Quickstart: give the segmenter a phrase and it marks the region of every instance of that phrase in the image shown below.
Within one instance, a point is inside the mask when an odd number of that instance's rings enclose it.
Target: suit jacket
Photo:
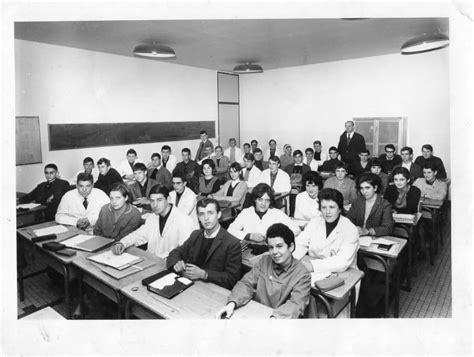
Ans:
[[[302,166],[302,170],[300,180],[296,180],[299,178],[291,175],[299,175],[297,174],[293,174],[293,169],[294,171],[295,164],[294,163],[285,167],[284,171],[290,176],[290,180],[292,187],[298,187],[301,192],[301,188],[305,183],[302,182],[302,176],[308,172],[312,170],[311,169],[309,165],[303,163]]]
[[[382,171],[387,174],[390,174],[396,166],[402,164],[402,159],[400,155],[396,154],[395,154],[393,159],[391,160],[387,160],[387,155],[382,153],[379,157],[381,164]]]
[[[367,229],[373,228],[375,230],[376,236],[383,236],[390,235],[393,229],[394,223],[392,215],[392,207],[390,203],[385,200],[378,194],[365,225]],[[365,209],[366,201],[364,197],[358,197],[352,204],[347,216],[355,226],[364,227]]]
[[[94,187],[99,189],[106,193],[108,196],[110,192],[110,189],[114,183],[124,182],[120,174],[115,169],[111,167],[107,173],[106,175],[99,174],[98,179],[94,185]]]
[[[138,182],[134,182],[133,184],[129,185],[130,193],[130,197],[132,202],[138,199],[139,198],[144,197],[148,197],[150,191],[153,186],[158,184],[158,182],[154,180],[147,178],[146,187],[146,194],[147,195],[143,196],[141,192],[140,185]]]
[[[224,228],[220,227],[219,231],[212,244],[202,266],[200,268],[205,270],[208,275],[207,281],[212,282],[227,289],[232,289],[241,276],[242,265],[241,250],[241,245],[239,240],[227,232]],[[181,260],[187,263],[195,264],[199,259],[199,255],[204,238],[204,230],[195,230],[187,240],[180,246],[171,251],[166,261],[166,265],[169,270],[172,270],[174,265]]]
[[[209,147],[214,148],[213,143],[208,139],[204,142],[200,141],[199,146],[196,152],[195,160],[196,162],[202,160],[205,156],[205,152],[204,148]]]
[[[399,213],[403,213],[414,214],[418,211],[418,206],[421,194],[421,192],[418,188],[414,186],[410,186],[410,188],[407,194],[406,201],[407,199],[407,206],[404,208],[399,208],[395,207],[395,203],[398,197],[399,193],[395,185],[390,185],[387,189],[383,198],[392,204],[393,209]]]
[[[360,133],[354,132],[350,141],[347,145],[347,133],[343,132],[340,137],[338,147],[338,151],[341,156],[342,161],[348,164],[350,164],[355,161],[360,160],[358,156],[360,152],[366,149],[365,139]]]
[[[160,168],[158,169],[154,178],[152,176],[155,169],[154,167],[148,169],[147,177],[152,179],[156,181],[157,183],[162,185],[170,189],[172,188],[172,178],[171,174],[164,166],[160,166]]]
[[[201,174],[201,168],[199,164],[193,160],[189,160],[187,164],[182,161],[177,164],[172,174],[178,174],[178,175],[186,177],[187,183],[187,187],[194,191],[196,193],[198,193],[198,189],[199,181],[198,183],[200,172]]]

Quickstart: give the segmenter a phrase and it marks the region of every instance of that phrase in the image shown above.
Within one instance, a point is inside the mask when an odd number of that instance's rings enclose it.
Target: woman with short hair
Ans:
[[[231,179],[226,182],[221,188],[220,190],[213,194],[211,194],[207,197],[218,199],[216,200],[228,200],[232,202],[232,203],[239,202],[237,209],[241,210],[246,197],[247,189],[247,185],[245,181],[243,181],[242,168],[240,164],[234,161],[229,167],[229,175]]]
[[[389,186],[386,190],[384,197],[391,204],[394,211],[398,213],[414,214],[418,212],[418,209],[421,192],[417,187],[411,185],[410,178],[410,172],[404,167],[399,166],[392,171],[392,175],[394,184]]]
[[[205,159],[202,163],[202,175],[199,179],[199,183],[198,190],[199,195],[206,197],[210,194],[217,192],[220,188],[220,182],[217,176],[214,176],[214,172],[216,167],[214,161],[211,159]]]
[[[322,215],[319,209],[318,193],[322,190],[323,186],[323,182],[321,176],[317,172],[311,171],[303,175],[302,182],[304,191],[299,193],[296,197],[295,204],[295,209],[294,218],[307,221]]]

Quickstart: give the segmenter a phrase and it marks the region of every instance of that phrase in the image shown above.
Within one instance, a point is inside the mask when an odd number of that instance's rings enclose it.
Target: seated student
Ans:
[[[135,150],[131,148],[127,152],[126,156],[126,160],[124,160],[119,164],[118,171],[125,183],[130,184],[134,182],[133,165],[136,163],[141,162],[137,160],[137,154]]]
[[[354,161],[349,167],[349,174],[353,177],[355,178],[361,174],[365,172],[371,172],[371,160],[369,159],[370,155],[370,151],[367,149],[360,151],[359,155],[359,159],[358,161]]]
[[[281,167],[283,170],[288,166],[294,163],[291,145],[287,144],[286,143],[283,147],[283,153],[280,157]]]
[[[393,210],[397,213],[401,213],[414,214],[418,212],[418,207],[421,193],[419,189],[411,184],[409,171],[405,168],[401,167],[397,167],[391,172],[394,179],[394,185],[390,185],[385,192],[384,199],[391,203]]]
[[[255,152],[258,147],[258,141],[254,139],[253,140],[252,139],[250,143],[251,145],[251,150],[254,155],[255,153]]]
[[[68,191],[61,199],[55,218],[57,224],[74,225],[80,229],[86,229],[95,225],[102,207],[110,202],[109,197],[101,190],[93,187],[93,179],[92,175],[85,173],[80,173],[77,178],[77,190]]]
[[[166,262],[167,268],[192,280],[201,280],[211,282],[228,289],[232,289],[235,284],[241,276],[242,265],[241,248],[239,241],[220,226],[219,221],[221,214],[219,205],[217,201],[213,199],[206,198],[199,201],[197,205],[197,212],[200,222],[205,229],[195,230],[184,243],[170,252]]]
[[[319,209],[319,203],[318,196],[319,192],[323,187],[323,182],[321,177],[318,173],[313,171],[309,171],[304,175],[302,179],[304,191],[300,193],[296,196],[294,218],[300,220],[309,221],[314,218],[321,216],[321,213]]]
[[[335,166],[335,176],[331,177],[326,180],[324,184],[324,188],[330,188],[335,189],[342,193],[344,200],[344,205],[347,209],[357,198],[357,192],[355,182],[347,176],[348,173],[347,164],[340,162]]]
[[[217,192],[220,188],[220,182],[217,176],[214,176],[213,174],[215,170],[215,165],[212,159],[205,159],[202,163],[202,175],[199,179],[199,183],[198,192],[199,196],[204,197],[208,196],[210,194]]]
[[[307,165],[303,163],[303,153],[299,150],[295,150],[293,154],[294,163],[287,166],[284,170],[290,177],[291,190],[290,199],[290,216],[293,216],[295,208],[295,203],[296,195],[303,191],[303,182],[302,178],[306,173],[311,172],[311,168]]]
[[[318,166],[318,171],[320,168],[323,164],[328,158],[326,153],[322,151],[322,145],[321,141],[317,140],[316,139],[313,143],[314,152],[313,157],[315,161],[316,161]]]
[[[268,144],[269,144],[269,148],[266,151],[264,156],[264,160],[269,161],[270,158],[274,156],[276,156],[280,157],[282,153],[281,152],[277,147],[277,142],[273,139],[271,139]]]
[[[243,158],[243,154],[242,150],[238,147],[236,146],[237,142],[235,138],[230,138],[229,141],[229,146],[226,150],[225,148],[223,155],[229,159],[229,164],[236,162],[241,163]],[[250,145],[248,144],[247,144],[249,148],[250,151]]]
[[[227,300],[227,305],[216,313],[216,318],[231,317],[235,309],[245,305],[252,299],[274,309],[270,317],[277,318],[298,318],[303,314],[309,301],[311,286],[311,276],[305,267],[296,259],[291,256],[295,248],[295,239],[294,234],[285,224],[277,223],[269,227],[266,233],[266,242],[269,249],[269,255],[263,256],[256,264],[234,287]]]
[[[101,190],[108,195],[110,192],[110,188],[116,183],[122,183],[123,181],[121,175],[113,168],[111,166],[110,160],[104,158],[100,158],[97,163],[99,170],[99,175],[94,187]]]
[[[255,162],[255,166],[261,171],[268,169],[269,165],[268,161],[263,160],[263,156],[262,152],[260,148],[256,148],[254,152]]]
[[[243,163],[243,155],[250,153],[252,153],[253,154],[251,150],[251,145],[248,143],[244,143],[243,147],[242,160]]]
[[[82,170],[78,172],[72,177],[68,180],[70,184],[75,186],[76,184],[77,175],[82,172],[88,173],[92,175],[94,180],[98,179],[99,173],[99,172],[97,168],[96,168],[94,164],[94,160],[90,157],[85,157],[83,160],[83,170]]]
[[[380,189],[381,185],[380,177],[372,173],[363,173],[356,179],[356,185],[360,190],[361,194],[352,204],[347,216],[358,229],[360,236],[370,235],[371,236],[384,236],[392,234],[394,223],[392,213],[391,204],[385,200],[378,193]]]
[[[260,182],[265,183],[271,187],[272,187],[275,193],[284,193],[292,191],[291,190],[290,176],[284,171],[280,169],[280,160],[276,155],[270,158],[269,164],[269,168],[263,171],[260,177]]]
[[[329,160],[325,161],[320,169],[321,172],[330,173],[334,173],[335,171],[336,165],[337,165],[342,162],[341,161],[337,159],[339,154],[337,148],[333,146],[332,145],[329,149]]]
[[[394,167],[394,169],[398,167],[403,167],[407,169],[410,173],[410,182],[413,183],[415,182],[417,178],[422,178],[423,176],[423,169],[417,164],[413,162],[413,149],[410,147],[405,146],[407,147],[403,147],[400,151],[402,160],[402,163]],[[393,176],[388,179],[393,180]]]
[[[183,161],[178,163],[173,171],[173,175],[177,174],[179,176],[185,177],[185,179],[189,188],[196,193],[198,192],[199,179],[199,175],[201,171],[201,168],[195,161],[191,160],[191,152],[189,148],[183,148],[181,152]]]
[[[202,165],[203,161],[208,159],[212,160],[212,159],[215,155],[212,148],[210,146],[206,146],[203,151],[203,158],[200,160],[199,160],[195,162],[199,165]]]
[[[265,233],[269,226],[275,223],[282,223],[286,225],[297,235],[300,233],[300,229],[285,213],[278,209],[270,208],[274,199],[274,191],[270,186],[264,183],[259,183],[252,191],[251,197],[253,205],[252,207],[244,208],[228,229],[230,233],[241,240],[244,248],[251,242],[263,243],[265,239]]]
[[[226,182],[220,189],[220,190],[213,194],[211,194],[207,197],[218,199],[224,197],[229,198],[231,202],[239,202],[240,204],[237,209],[241,210],[244,202],[248,187],[242,176],[242,169],[239,163],[235,162],[230,165],[229,170],[229,174],[231,179]]]
[[[197,201],[195,193],[187,187],[187,183],[186,178],[174,173],[172,179],[173,191],[170,192],[170,203],[177,207],[182,211],[187,214],[192,218],[193,222],[197,223],[196,207]]]
[[[196,162],[198,162],[204,159],[209,153],[213,151],[214,147],[212,142],[208,139],[208,135],[206,131],[203,130],[200,132],[200,136],[201,140],[198,148],[196,152],[195,161]],[[207,150],[205,149],[208,148]]]
[[[176,166],[177,162],[176,156],[172,154],[171,153],[171,147],[167,145],[163,145],[161,149],[162,160],[162,164],[172,175],[172,173]]]
[[[193,230],[198,229],[197,222],[193,222],[190,216],[171,204],[170,195],[170,191],[166,186],[156,185],[151,188],[149,194],[149,198],[153,214],[148,214],[144,225],[124,237],[112,247],[115,254],[122,254],[126,248],[133,245],[138,246],[148,243],[147,248],[148,252],[157,256],[164,257],[168,256],[169,252],[185,242],[188,238]]]
[[[440,158],[433,155],[433,148],[431,144],[426,144],[422,146],[422,155],[416,158],[415,163],[421,167],[424,168],[426,164],[431,163],[434,170],[437,171],[437,179],[447,179],[447,174],[443,162]]]
[[[148,169],[147,176],[151,179],[155,181],[159,184],[167,187],[171,189],[172,187],[171,181],[172,177],[170,172],[161,164],[161,155],[158,153],[153,153],[151,156],[151,162]]]
[[[384,195],[389,184],[389,177],[386,173],[382,171],[381,163],[379,159],[376,158],[372,160],[371,165],[370,171],[380,177],[381,181],[381,185],[380,192],[381,195]]]
[[[311,148],[309,147],[305,149],[305,157],[303,161],[304,164],[308,165],[311,169],[312,171],[316,171],[317,172],[319,167],[318,164],[319,163],[315,160],[314,159],[314,150]]]
[[[415,181],[414,186],[420,189],[421,193],[421,197],[426,198],[437,200],[445,200],[447,193],[447,184],[438,178],[438,172],[432,162],[428,162],[423,168],[423,172],[424,178],[419,178]]]
[[[394,145],[392,144],[389,144],[385,145],[385,154],[381,154],[379,157],[382,166],[382,170],[385,174],[390,175],[395,166],[399,165],[402,163],[402,159],[400,155],[396,154],[396,149]]]
[[[212,158],[213,163],[214,161],[215,167],[215,175],[219,180],[220,184],[223,184],[228,178],[229,161],[228,157],[224,156],[222,146],[216,146],[215,150],[215,154]]]
[[[154,180],[147,178],[147,169],[144,163],[136,163],[133,168],[135,182],[130,185],[130,199],[133,204],[140,205],[144,205],[148,206],[149,202],[148,198],[151,188],[158,183]],[[152,207],[146,207],[147,209]]]
[[[46,181],[37,185],[34,190],[19,199],[19,203],[27,203],[32,202],[39,203],[46,206],[45,214],[45,218],[47,221],[54,220],[59,204],[63,196],[69,189],[69,182],[58,178],[58,169],[56,165],[52,163],[49,164],[45,165],[44,170]]]
[[[251,189],[255,187],[258,183],[260,183],[261,170],[256,167],[255,164],[255,158],[253,154],[251,153],[246,153],[243,160],[244,162],[244,167],[243,174],[244,180],[247,184],[248,188]]]
[[[137,208],[128,203],[128,200],[130,195],[128,185],[121,183],[115,183],[111,188],[109,193],[110,203],[103,206],[101,210],[93,231],[94,235],[97,235],[118,240],[140,227],[141,223],[141,215]]]

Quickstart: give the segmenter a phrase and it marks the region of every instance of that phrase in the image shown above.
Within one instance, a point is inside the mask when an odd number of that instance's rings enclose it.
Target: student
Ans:
[[[229,170],[229,174],[231,179],[226,182],[215,194],[211,194],[207,197],[218,199],[224,197],[230,198],[230,201],[234,203],[237,202],[241,204],[235,208],[241,210],[243,206],[248,187],[242,176],[242,169],[239,163],[235,162],[230,165]]]
[[[255,150],[258,149],[258,141],[254,139],[253,140],[252,139],[250,143],[251,145],[251,149],[253,154],[255,154]]]
[[[370,152],[368,149],[363,149],[359,154],[359,160],[352,163],[349,167],[349,173],[354,178],[365,172],[371,172],[370,168],[371,168]]]
[[[204,130],[203,129],[200,133],[200,138],[201,140],[198,149],[196,153],[195,160],[197,162],[201,160],[206,156],[205,151],[206,153],[205,148],[210,148],[211,152],[214,148],[213,143],[208,139],[208,135],[206,131]]]
[[[94,160],[90,157],[85,157],[83,160],[83,170],[82,170],[78,172],[72,177],[68,180],[70,184],[75,186],[77,182],[76,183],[77,176],[79,173],[84,172],[88,173],[92,175],[94,180],[98,179],[99,173],[99,172],[97,168],[96,168],[94,164]]]
[[[202,175],[199,179],[199,184],[198,193],[201,197],[205,197],[216,192],[220,189],[220,183],[219,178],[213,175],[215,169],[215,165],[212,159],[205,159],[202,164]]]
[[[436,170],[434,162],[428,162],[423,168],[423,172],[424,178],[419,178],[415,181],[414,186],[420,189],[421,193],[421,197],[426,198],[437,200],[445,200],[447,193],[447,184],[438,178],[438,171]]]
[[[411,147],[405,146],[407,147],[403,147],[400,151],[402,160],[401,164],[394,167],[394,169],[398,167],[403,167],[407,169],[410,173],[410,182],[414,183],[415,182],[417,178],[422,178],[423,176],[423,169],[417,164],[413,162],[413,150]],[[391,177],[388,179],[392,179]]]
[[[426,144],[422,146],[422,155],[417,157],[415,161],[420,167],[424,168],[427,163],[431,163],[433,168],[437,173],[437,179],[446,179],[447,177],[446,171],[442,160],[439,158],[433,155],[433,148],[431,144]]]
[[[166,186],[156,185],[150,190],[149,197],[153,214],[148,215],[144,225],[124,237],[117,243],[113,247],[113,252],[119,255],[123,253],[125,249],[133,245],[138,246],[147,243],[147,252],[163,258],[167,257],[169,252],[185,242],[188,238],[193,230],[198,229],[197,222],[193,222],[190,216],[171,204],[170,191]]]
[[[243,155],[250,153],[252,153],[253,154],[251,150],[251,145],[248,143],[244,143],[243,148]],[[242,159],[243,161],[243,157],[242,155]]]
[[[179,176],[184,176],[186,180],[187,185],[190,189],[196,193],[198,192],[199,177],[200,171],[201,173],[201,168],[195,161],[191,160],[191,152],[189,148],[183,148],[181,152],[183,161],[178,163],[175,168],[173,172],[173,177],[176,173]]]
[[[315,140],[313,143],[314,152],[313,155],[315,161],[317,162],[318,166],[318,170],[323,164],[328,158],[326,153],[322,151],[322,144],[320,140]],[[316,171],[318,171],[317,170],[313,170]]]
[[[276,156],[280,157],[282,153],[281,152],[277,147],[277,142],[273,139],[271,139],[268,144],[269,144],[269,148],[266,151],[264,156],[264,160],[269,161],[270,158],[274,156]]]
[[[218,177],[220,184],[222,184],[226,182],[228,178],[228,171],[230,162],[228,157],[224,156],[222,146],[216,146],[215,150],[215,154],[213,158],[212,156],[212,161],[214,162],[215,166],[215,173],[216,177]]]
[[[318,162],[314,160],[314,150],[311,148],[309,147],[305,149],[305,157],[303,161],[304,164],[308,165],[311,169],[313,171],[317,172],[318,170]]]
[[[266,233],[266,243],[269,249],[269,254],[262,257],[256,264],[234,287],[227,301],[227,305],[216,313],[216,318],[231,317],[235,309],[245,305],[252,299],[274,309],[270,317],[277,318],[297,318],[302,316],[308,303],[311,289],[311,276],[304,266],[296,259],[291,256],[295,248],[295,239],[294,234],[285,224],[277,223],[269,227]]]
[[[61,200],[55,217],[56,223],[75,226],[81,229],[86,229],[95,225],[102,207],[110,202],[109,197],[101,190],[93,187],[93,179],[92,175],[85,173],[80,173],[77,178],[77,190],[73,190],[66,193]]]
[[[287,166],[284,170],[290,177],[291,190],[290,199],[290,216],[294,216],[293,215],[295,208],[295,203],[296,195],[300,193],[303,189],[303,182],[302,178],[306,173],[311,172],[311,168],[307,165],[303,163],[303,155],[300,150],[296,150],[293,154],[294,163]]]
[[[358,156],[362,151],[366,149],[365,140],[363,136],[355,131],[354,121],[347,121],[345,124],[345,132],[341,134],[338,145],[337,150],[341,155],[341,160],[346,163],[350,166],[354,162],[358,161]]]
[[[255,161],[254,165],[261,171],[263,171],[269,168],[269,164],[267,161],[263,160],[263,156],[262,152],[260,148],[256,148],[254,152]]]
[[[335,171],[336,166],[342,162],[338,159],[338,157],[339,153],[337,148],[333,146],[332,145],[329,149],[329,160],[326,160],[323,164],[321,168],[320,167],[321,172],[330,173],[334,173]]]
[[[157,183],[170,189],[172,188],[171,180],[172,178],[171,174],[161,163],[161,155],[158,153],[153,153],[151,156],[151,163],[148,169],[147,176],[151,179],[157,182]]]
[[[201,160],[195,161],[199,164],[197,165],[202,165],[203,161],[205,160],[212,159],[214,156],[213,148],[209,147],[211,146],[208,146],[204,147],[202,156],[204,157]]]
[[[284,171],[286,167],[294,163],[292,149],[291,145],[287,144],[285,144],[283,148],[284,148],[284,152],[283,153],[280,157],[281,167]]]
[[[177,207],[182,211],[190,216],[197,225],[196,207],[197,201],[195,193],[187,187],[187,182],[185,177],[178,174],[174,172],[172,180],[173,189],[170,193],[170,203]]]
[[[290,178],[288,174],[284,171],[280,169],[280,161],[278,156],[272,156],[269,161],[269,168],[263,171],[260,177],[260,181],[272,187],[275,193],[286,193],[291,191],[291,187]]]
[[[94,235],[97,235],[118,240],[119,240],[128,234],[139,228],[141,224],[141,215],[137,208],[128,203],[130,194],[127,185],[123,183],[115,183],[111,188],[109,193],[110,203],[103,206],[100,212],[96,223],[93,230]]]
[[[384,195],[389,184],[389,177],[386,173],[382,172],[382,168],[381,163],[379,159],[376,158],[371,161],[371,166],[370,171],[380,177],[381,181],[381,185],[380,192],[381,195]]]
[[[241,149],[240,148],[236,146],[237,142],[235,138],[230,138],[229,141],[229,148],[225,149],[223,154],[229,159],[229,164],[233,163],[234,162],[238,162],[238,163],[242,162],[243,153]],[[249,151],[250,149],[250,144],[249,146]]]
[[[321,177],[318,173],[313,171],[309,171],[304,175],[302,179],[303,185],[303,191],[296,196],[294,218],[301,220],[308,221],[321,215],[319,208],[319,203],[318,196],[319,192],[323,187],[323,182]]]
[[[244,168],[243,173],[244,181],[246,182],[249,189],[253,189],[258,183],[260,183],[261,170],[256,167],[255,164],[255,158],[253,154],[251,153],[246,153],[243,158],[244,164]]]
[[[58,169],[56,165],[51,163],[44,166],[44,173],[46,181],[37,185],[34,190],[19,199],[19,203],[24,203],[35,202],[46,206],[45,214],[45,218],[47,221],[54,220],[59,204],[63,196],[69,189],[69,182],[58,178]]]
[[[379,157],[382,167],[382,171],[388,175],[391,175],[392,170],[398,165],[402,164],[402,159],[400,155],[396,154],[396,149],[394,145],[392,144],[389,144],[385,145],[385,153],[380,155]]]
[[[381,182],[380,177],[372,173],[363,173],[356,179],[356,185],[360,190],[361,194],[352,204],[347,216],[358,229],[360,236],[370,235],[371,236],[384,236],[392,234],[394,223],[392,213],[391,204],[385,200],[378,193],[381,186]]]
[[[171,155],[171,150],[170,146],[166,145],[163,145],[161,149],[162,160],[162,164],[172,175],[172,173],[176,166],[177,162],[176,156],[172,154]]]
[[[271,208],[274,198],[274,191],[270,186],[264,183],[259,183],[252,191],[251,197],[253,205],[252,207],[244,208],[229,227],[229,233],[242,240],[242,246],[245,247],[251,242],[263,243],[265,239],[265,233],[270,226],[275,223],[282,223],[288,226],[296,236],[300,233],[300,229],[285,213],[278,209]]]
[[[126,160],[123,160],[120,164],[118,170],[125,183],[130,184],[134,182],[133,165],[138,162],[137,158],[137,154],[135,150],[131,148],[127,151]]]
[[[394,212],[399,213],[414,214],[418,212],[418,209],[421,192],[417,187],[411,185],[410,174],[406,168],[402,167],[397,167],[391,172],[394,179],[394,185],[390,185],[385,192],[384,199],[391,203]]]
[[[331,177],[326,180],[324,184],[324,188],[330,188],[335,189],[342,193],[344,200],[343,206],[347,209],[357,198],[357,192],[355,182],[347,176],[348,173],[347,164],[340,162],[335,166],[334,174],[335,172],[335,176]]]
[[[205,229],[195,230],[183,244],[171,251],[166,261],[167,268],[176,272],[191,280],[201,280],[211,282],[228,289],[232,289],[235,284],[241,276],[242,265],[241,248],[239,241],[220,226],[219,221],[221,214],[219,205],[217,201],[213,199],[206,198],[199,201],[197,205],[197,212],[200,222]]]
[[[149,205],[149,201],[148,198],[151,188],[158,183],[154,180],[147,178],[147,169],[144,163],[136,163],[133,167],[133,171],[135,179],[135,182],[130,185],[130,199],[133,204],[142,205]]]
[[[112,186],[116,183],[122,183],[123,181],[121,175],[113,168],[111,166],[110,160],[104,158],[100,158],[97,163],[99,171],[99,175],[94,187],[101,190],[108,195]]]

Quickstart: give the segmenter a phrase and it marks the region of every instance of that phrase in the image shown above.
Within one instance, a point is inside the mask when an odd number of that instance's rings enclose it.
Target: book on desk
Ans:
[[[118,280],[153,266],[156,264],[154,261],[127,253],[119,255],[114,254],[110,249],[108,251],[92,256],[85,258],[99,264],[99,269],[106,274]]]
[[[85,234],[76,234],[76,235],[64,239],[58,242],[63,244],[69,248],[80,250],[88,252],[95,252],[108,246],[113,244],[114,240],[110,238],[107,238],[99,236],[93,236]]]
[[[150,291],[166,298],[170,299],[179,294],[194,284],[192,281],[184,277],[182,277],[173,272],[166,270],[164,270],[147,278],[142,280],[142,284]]]

